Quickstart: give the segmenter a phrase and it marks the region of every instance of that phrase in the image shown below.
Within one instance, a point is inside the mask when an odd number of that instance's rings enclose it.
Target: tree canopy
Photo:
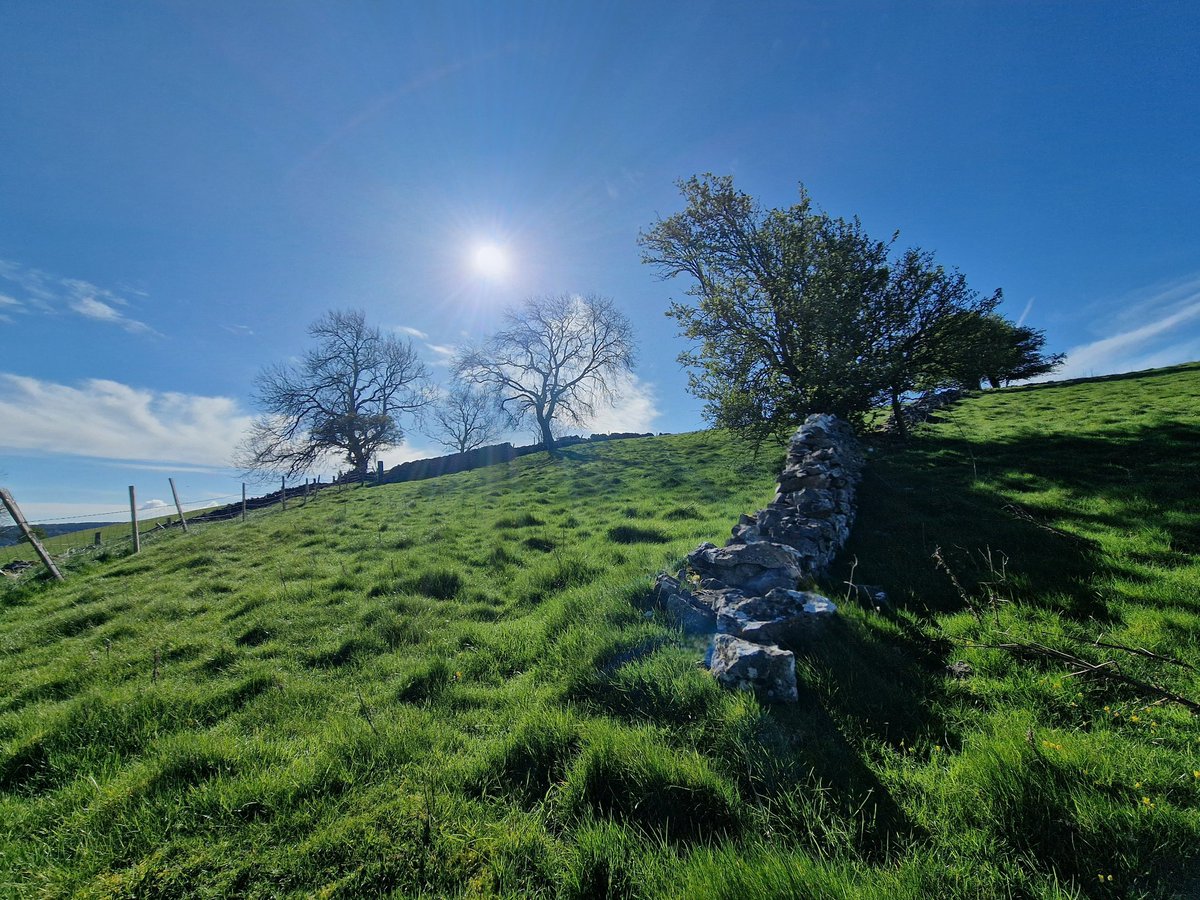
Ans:
[[[634,342],[631,322],[607,297],[562,295],[531,298],[504,313],[503,327],[480,347],[466,347],[455,359],[456,376],[491,393],[513,427],[532,421],[547,452],[555,449],[554,425],[560,422],[583,425],[594,415],[598,404],[615,400],[616,379],[633,368]]]
[[[680,181],[685,210],[657,222],[639,236],[644,260],[665,278],[688,277],[693,303],[673,302],[667,312],[694,343],[679,359],[691,368],[690,389],[705,401],[708,419],[756,440],[788,431],[811,412],[832,412],[856,422],[880,402],[898,406],[905,393],[952,381],[967,368],[962,358],[977,352],[979,342],[965,325],[998,319],[999,290],[984,297],[970,288],[961,272],[946,270],[919,247],[895,252],[896,233],[887,242],[870,238],[857,219],[844,220],[817,210],[802,185],[798,202],[786,209],[766,209],[735,187],[732,178],[707,175]]]
[[[238,452],[237,464],[248,470],[295,475],[308,470],[327,453],[340,454],[355,472],[365,473],[374,454],[403,440],[404,433],[397,416],[417,411],[431,400],[425,385],[429,374],[411,344],[368,324],[362,310],[331,310],[311,325],[307,332],[316,342],[296,364],[279,364],[263,370],[256,379],[254,397],[263,412]]]
[[[974,388],[982,387],[985,383],[994,388],[1010,383],[1049,374],[1058,368],[1066,357],[1063,353],[1048,354],[1044,352],[1045,334],[1041,330],[1015,324],[996,314],[965,316],[955,327],[959,330],[958,341],[969,349],[951,361],[948,375],[965,385]]]

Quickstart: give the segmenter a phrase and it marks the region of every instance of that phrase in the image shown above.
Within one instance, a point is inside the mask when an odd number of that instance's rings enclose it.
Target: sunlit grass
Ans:
[[[823,588],[840,600],[847,580],[886,587],[894,610],[842,602],[843,622],[799,663],[801,703],[777,709],[720,689],[697,665],[701,650],[644,611],[651,577],[704,540],[722,541],[738,515],[769,500],[782,454],[775,448],[753,458],[720,432],[615,442],[418,483],[327,492],[303,507],[161,540],[138,555],[87,565],[62,585],[39,583],[0,591],[0,893],[18,896],[533,896],[816,897],[1169,896],[1195,885],[1183,871],[1200,839],[1200,731],[1188,710],[1139,689],[983,645],[1031,641],[1099,660],[1118,655],[1123,674],[1200,700],[1195,669],[1095,646],[1096,638],[1200,666],[1200,562],[1194,501],[1200,467],[1200,368],[1130,378],[986,393],[947,412],[904,447],[882,445],[871,453],[853,545]],[[950,678],[947,662],[969,661],[972,677]],[[931,559],[937,547],[966,596]]]

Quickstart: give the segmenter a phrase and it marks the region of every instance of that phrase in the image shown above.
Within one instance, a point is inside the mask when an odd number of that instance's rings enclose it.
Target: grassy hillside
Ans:
[[[1198,883],[1190,865],[1200,834],[1200,736],[1193,713],[1163,692],[1200,700],[1200,521],[1192,504],[1200,474],[1200,367],[1102,381],[995,392],[964,402],[903,447],[881,445],[871,453],[859,524],[845,566],[823,587],[840,597],[846,580],[886,586],[895,609],[843,604],[844,626],[800,664],[802,703],[775,709],[718,689],[696,663],[700,652],[642,609],[652,574],[706,539],[721,542],[738,515],[769,500],[781,453],[747,458],[720,432],[617,442],[423,482],[325,493],[304,508],[161,540],[138,556],[93,564],[62,585],[0,586],[0,892],[20,896],[561,896],[794,897],[1168,896]],[[1080,676],[1064,657],[1112,665]],[[970,662],[971,677],[951,678],[947,662]]]

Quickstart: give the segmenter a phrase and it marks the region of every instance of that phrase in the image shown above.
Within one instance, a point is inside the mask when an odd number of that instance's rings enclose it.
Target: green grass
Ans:
[[[880,446],[871,454],[852,548],[823,588],[840,598],[845,580],[886,586],[896,607],[877,611],[850,602],[828,641],[799,661],[802,702],[778,709],[720,689],[697,665],[701,649],[644,612],[652,576],[704,540],[722,541],[739,514],[764,505],[783,455],[776,449],[751,459],[721,432],[599,444],[419,483],[324,493],[304,507],[164,538],[134,556],[82,565],[65,582],[0,586],[0,895],[109,897],[252,896],[836,897],[1163,896],[1196,888],[1185,869],[1200,838],[1200,734],[1192,714],[1124,682],[1069,676],[1064,665],[978,645],[1035,641],[1097,662],[1118,655],[1122,673],[1200,700],[1195,670],[1094,645],[1098,637],[1200,666],[1200,521],[1191,506],[1200,473],[1200,367],[1127,378],[994,392],[964,402],[902,447]],[[949,660],[969,660],[975,676],[955,681],[943,669]],[[931,559],[936,547],[963,591]]]

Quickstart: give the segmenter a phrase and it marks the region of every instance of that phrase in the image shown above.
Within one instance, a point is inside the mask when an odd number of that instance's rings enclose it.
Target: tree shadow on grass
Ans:
[[[968,594],[985,595],[988,583],[1012,601],[1052,608],[1070,619],[1111,622],[1114,614],[1093,587],[1096,573],[1114,571],[1135,581],[1140,574],[1101,552],[1100,544],[1079,531],[1102,530],[1135,531],[1158,528],[1169,534],[1173,551],[1196,553],[1200,548],[1200,527],[1192,505],[1200,483],[1200,465],[1194,448],[1200,445],[1200,427],[1172,423],[1124,431],[1086,435],[1023,433],[984,444],[936,431],[918,436],[910,446],[885,449],[871,458],[860,487],[858,522],[830,580],[883,585],[895,603],[921,614],[956,611],[966,603],[949,576],[932,559],[937,549]],[[1056,521],[1073,526],[1073,533],[1054,526]]]

